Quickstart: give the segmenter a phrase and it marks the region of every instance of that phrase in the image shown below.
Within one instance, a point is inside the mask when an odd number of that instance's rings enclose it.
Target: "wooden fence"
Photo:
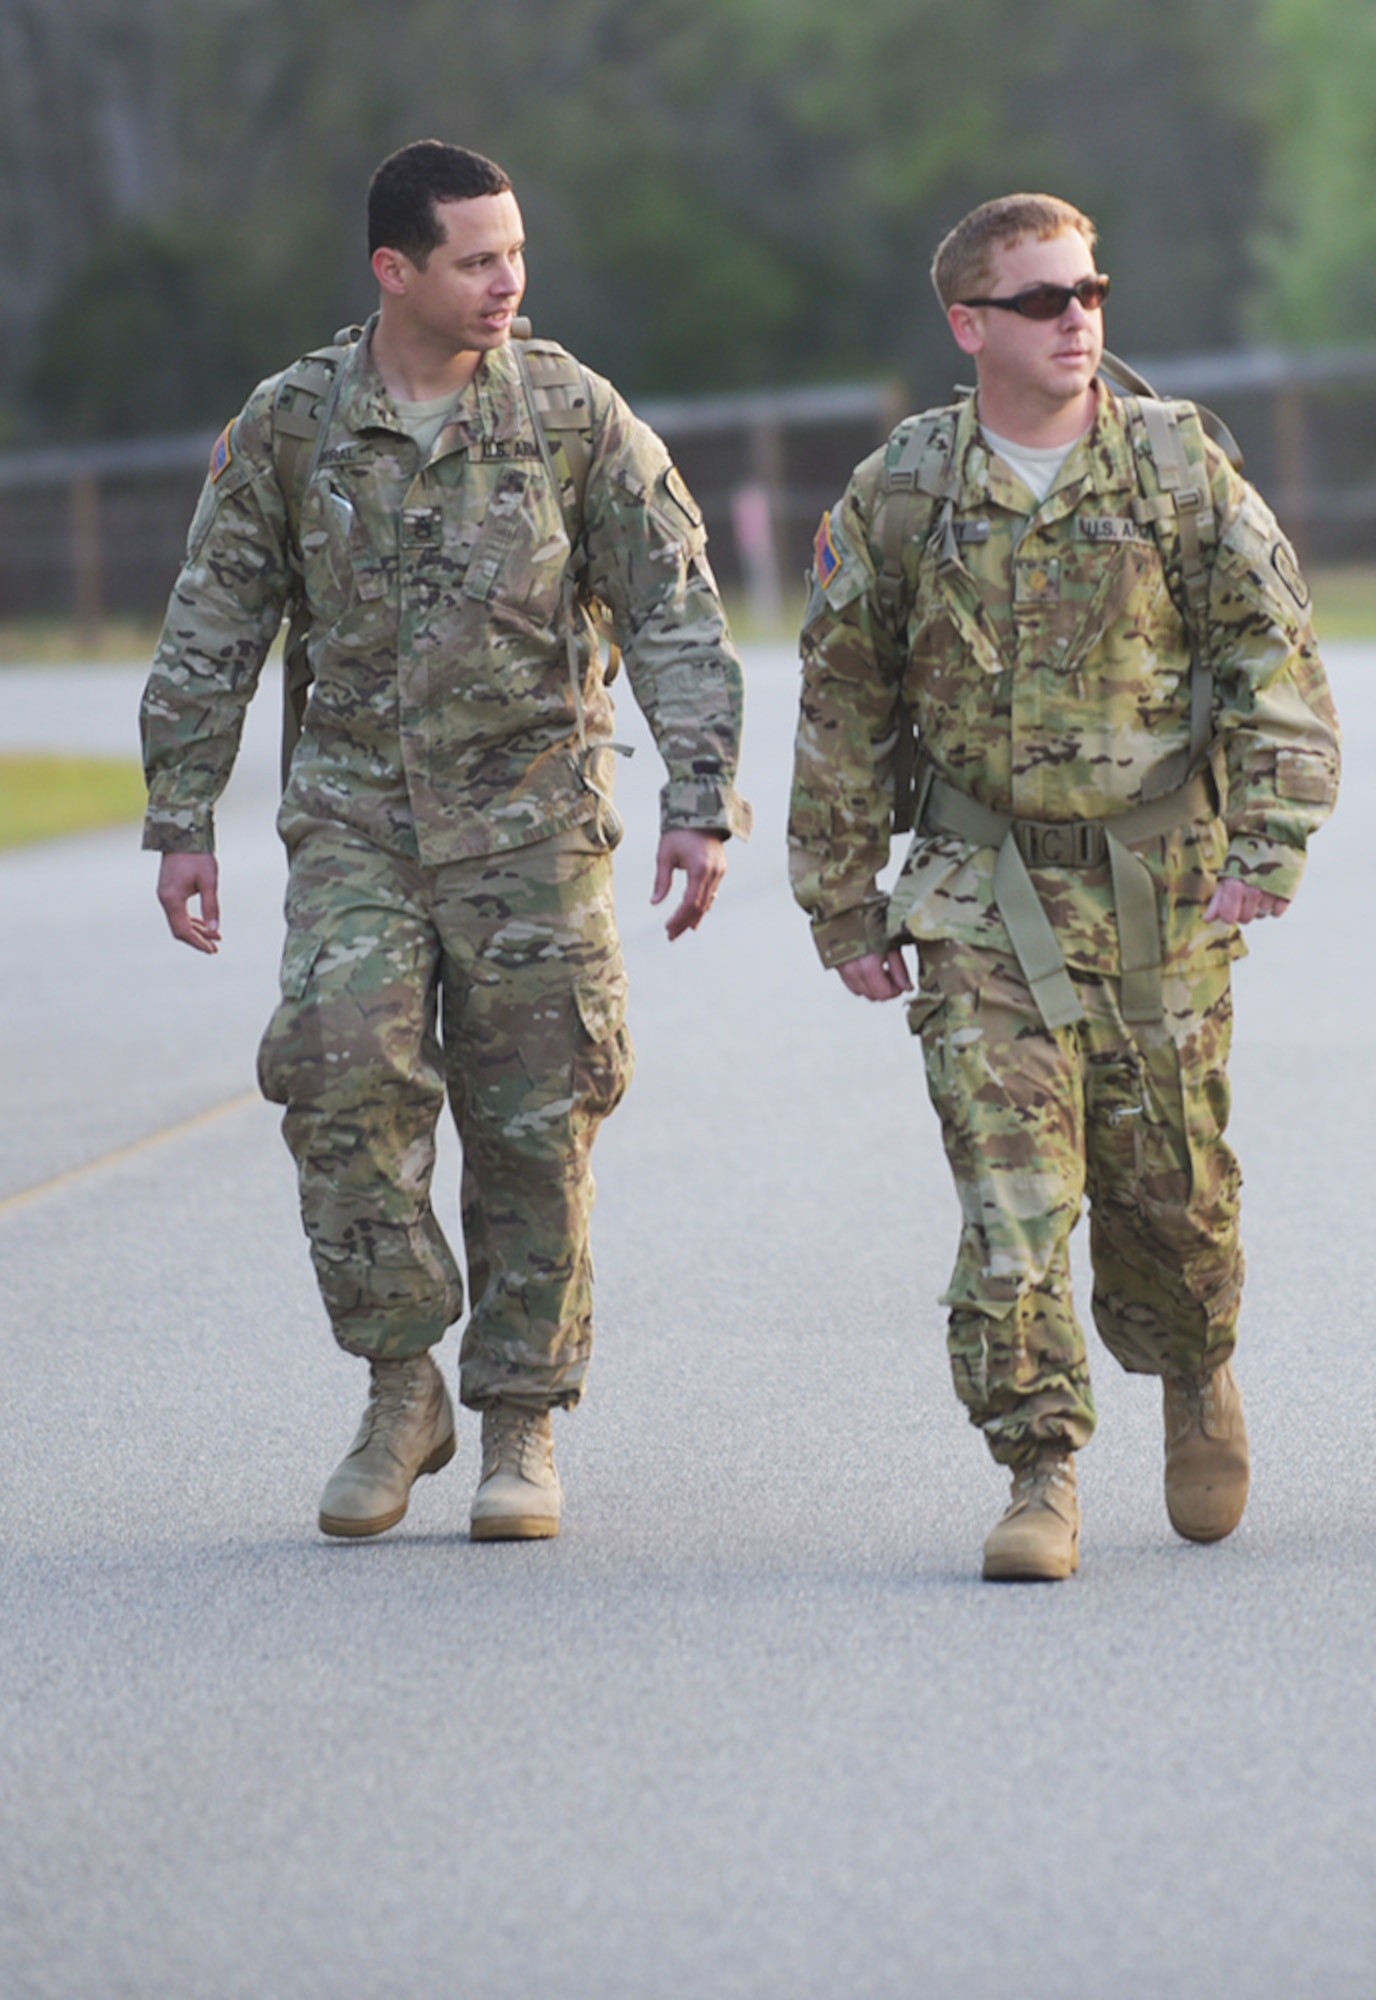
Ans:
[[[213,439],[210,433],[0,455],[0,618],[66,617],[93,638],[107,616],[157,617],[166,602]],[[840,491],[853,465],[879,442],[906,407],[897,384],[856,384],[642,404],[641,413],[666,439],[708,518],[714,567],[726,588],[746,595],[760,619],[773,617],[806,567],[816,520]],[[1376,561],[1376,347],[1301,354],[1260,351],[1137,362],[1162,393],[1202,398],[1224,415],[1244,446],[1249,474],[1269,497],[1306,562]]]

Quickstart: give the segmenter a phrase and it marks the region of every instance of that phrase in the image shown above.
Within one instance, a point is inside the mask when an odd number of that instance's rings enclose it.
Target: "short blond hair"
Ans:
[[[1028,235],[1044,241],[1073,229],[1079,232],[1092,252],[1098,239],[1094,221],[1062,198],[1043,194],[1019,193],[990,200],[975,208],[951,229],[939,244],[931,268],[932,281],[943,309],[969,298],[986,294],[992,279],[992,251]]]

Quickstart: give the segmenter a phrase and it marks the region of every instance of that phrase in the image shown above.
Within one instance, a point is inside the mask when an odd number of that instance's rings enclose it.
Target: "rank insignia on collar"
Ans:
[[[233,426],[232,422],[226,426],[213,447],[209,464],[209,477],[212,483],[216,483],[232,462],[231,437]]]
[[[814,543],[815,571],[818,583],[825,589],[842,566],[842,560],[836,548],[832,533],[830,510],[823,517]]]

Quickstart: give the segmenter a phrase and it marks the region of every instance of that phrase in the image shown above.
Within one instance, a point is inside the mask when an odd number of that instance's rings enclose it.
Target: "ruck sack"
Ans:
[[[1172,785],[1203,764],[1212,737],[1212,677],[1206,665],[1208,566],[1216,530],[1207,490],[1200,485],[1184,444],[1183,430],[1192,425],[1217,444],[1240,473],[1244,458],[1232,433],[1219,417],[1202,405],[1164,400],[1128,365],[1106,350],[1099,371],[1123,397],[1130,425],[1144,433],[1147,454],[1133,453],[1139,472],[1139,492],[1132,506],[1135,519],[1154,531],[1171,594],[1188,634],[1191,654],[1191,742],[1179,772],[1162,774]],[[939,530],[955,541],[952,519],[959,474],[952,458],[959,404],[927,412],[910,431],[891,440],[884,470],[884,558],[876,583],[880,611],[890,631],[900,632],[905,621],[903,550]],[[897,833],[912,831],[919,814],[919,749],[912,720],[901,703],[892,753],[893,787],[892,828]],[[1141,479],[1145,458],[1152,469],[1152,486]],[[910,505],[893,504],[900,494],[910,495]]]
[[[295,581],[286,609],[288,628],[284,647],[281,776],[284,788],[302,726],[312,678],[307,645],[310,618],[304,597],[300,523],[305,494],[318,464],[338,396],[343,367],[364,331],[353,325],[337,332],[331,344],[303,355],[280,379],[272,412],[272,454],[275,473],[286,504],[289,529],[288,557]],[[545,464],[559,498],[570,545],[577,549],[582,535],[584,499],[592,455],[591,396],[583,370],[576,360],[555,343],[533,339],[529,320],[513,320],[512,336],[523,388]],[[554,454],[560,451],[566,476],[561,476]],[[566,619],[571,618],[572,604],[565,604]]]
[[[1154,532],[1169,588],[1186,629],[1191,651],[1190,743],[1184,752],[1161,765],[1150,797],[1103,822],[1039,823],[994,812],[945,779],[922,754],[911,717],[900,700],[890,752],[894,777],[893,830],[931,828],[996,850],[993,896],[1045,1026],[1051,1031],[1084,1018],[1056,933],[1031,878],[1029,865],[1109,865],[1120,948],[1122,1013],[1130,1022],[1157,1022],[1163,1014],[1161,941],[1154,883],[1135,846],[1214,809],[1216,798],[1208,766],[1212,744],[1212,676],[1207,664],[1208,562],[1218,532],[1208,488],[1185,448],[1185,429],[1206,430],[1204,417],[1193,405],[1164,402],[1113,356],[1105,356],[1101,370],[1122,390],[1129,424],[1146,450],[1134,450],[1139,489],[1131,507],[1136,522]],[[883,557],[877,588],[881,614],[894,632],[901,631],[905,613],[902,556],[913,540],[941,536],[943,559],[957,560],[960,540],[953,515],[961,478],[954,451],[959,409],[928,411],[910,430],[896,433],[885,455]],[[1242,463],[1230,433],[1209,412],[1209,427],[1235,465]]]

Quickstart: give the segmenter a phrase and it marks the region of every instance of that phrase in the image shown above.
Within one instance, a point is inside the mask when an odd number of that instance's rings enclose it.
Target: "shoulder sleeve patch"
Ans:
[[[210,456],[208,475],[211,483],[217,483],[223,474],[228,470],[233,458],[231,443],[234,422],[232,419],[217,439]]]
[[[829,509],[823,516],[814,542],[815,571],[818,584],[825,590],[842,567],[842,559],[837,549],[832,529],[831,514]]]
[[[685,515],[694,528],[701,527],[703,520],[702,512],[682,476],[675,465],[670,464],[664,475],[665,489]]]
[[[1288,542],[1282,536],[1275,543],[1271,551],[1271,565],[1300,610],[1308,609],[1311,601],[1311,592],[1299,569],[1297,560]]]
[[[832,613],[839,613],[865,593],[872,581],[872,572],[857,552],[847,518],[846,502],[831,507],[823,516],[814,540],[812,578],[816,593],[820,593]]]

